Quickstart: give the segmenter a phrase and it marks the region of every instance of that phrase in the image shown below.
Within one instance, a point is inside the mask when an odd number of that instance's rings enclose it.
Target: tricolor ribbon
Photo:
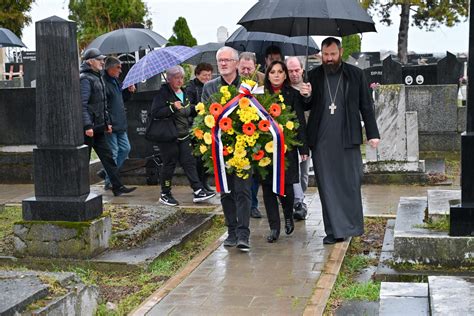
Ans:
[[[214,167],[215,181],[217,192],[222,192],[229,193],[230,191],[228,187],[225,162],[223,152],[223,144],[221,140],[222,131],[218,123],[224,118],[228,117],[239,105],[239,100],[245,97],[248,98],[252,107],[256,108],[257,113],[262,120],[268,120],[270,123],[270,129],[273,139],[273,183],[272,188],[274,193],[284,196],[285,179],[284,146],[284,135],[278,124],[273,118],[252,94],[251,88],[247,83],[242,83],[239,89],[239,94],[225,104],[222,111],[215,119],[215,126],[211,129],[212,141],[211,147]]]

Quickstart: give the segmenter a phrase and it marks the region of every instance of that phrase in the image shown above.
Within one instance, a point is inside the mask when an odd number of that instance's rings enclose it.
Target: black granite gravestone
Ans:
[[[474,165],[473,161],[474,153],[474,84],[468,81],[467,107],[466,132],[462,134],[461,139],[461,205],[452,205],[450,211],[450,236],[474,236]],[[474,78],[474,1],[470,1],[469,28],[469,49],[468,68],[467,72],[468,78]]]
[[[61,221],[86,221],[96,218],[102,214],[102,197],[91,193],[89,187],[89,153],[88,148],[84,143],[84,138],[82,122],[82,110],[80,98],[78,54],[76,38],[76,24],[54,16],[36,23],[37,82],[36,95],[36,143],[38,148],[34,150],[34,173],[35,197],[23,200],[23,220]]]
[[[381,84],[401,84],[403,83],[402,78],[402,67],[401,63],[394,61],[391,56],[390,56],[383,60],[383,62],[382,79]]]
[[[463,71],[463,64],[457,58],[457,57],[449,52],[448,51],[446,57],[438,61],[437,65],[438,69],[437,74],[437,84],[459,84],[459,80],[462,75]]]
[[[402,80],[405,85],[434,85],[438,84],[437,79],[437,64],[432,64],[430,65],[404,65],[402,68]]]

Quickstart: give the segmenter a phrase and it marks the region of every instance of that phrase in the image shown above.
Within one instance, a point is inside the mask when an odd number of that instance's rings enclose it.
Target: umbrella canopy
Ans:
[[[270,46],[274,45],[279,47],[284,56],[300,56],[306,54],[307,36],[290,37],[273,33],[257,32],[248,32],[244,27],[240,27],[231,35],[225,43],[226,46],[229,46],[240,51],[247,51],[254,52],[258,54],[264,54],[266,49]],[[312,38],[309,38],[309,54],[316,54],[320,51],[318,46]]]
[[[138,83],[154,76],[164,71],[169,68],[179,64],[187,60],[200,52],[198,50],[184,46],[170,46],[160,49],[151,51],[136,63],[129,71],[123,82],[122,88],[124,89],[136,83]]]
[[[26,47],[26,46],[13,32],[8,29],[4,28],[0,28],[0,47]]]
[[[148,29],[134,28],[124,28],[109,32],[98,37],[89,44],[86,49],[93,48],[97,48],[104,54],[126,53],[163,46],[168,42],[164,37],[153,31]]]
[[[357,0],[300,0],[296,1],[284,0],[260,0],[242,17],[238,23],[242,25],[249,31],[269,32],[289,36],[319,35],[334,36],[344,36],[359,33],[376,31],[373,21]]]
[[[216,64],[216,54],[217,50],[218,50],[224,46],[224,43],[213,42],[209,42],[209,43],[201,45],[194,46],[192,47],[200,52],[185,62],[194,65],[196,65],[203,62],[212,64]]]

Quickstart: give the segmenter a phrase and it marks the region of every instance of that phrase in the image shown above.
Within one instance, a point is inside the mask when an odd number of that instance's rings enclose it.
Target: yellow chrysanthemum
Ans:
[[[227,99],[225,100],[229,100],[231,97],[232,96],[230,92],[228,91],[227,91],[223,93],[223,96]]]
[[[239,158],[243,158],[247,155],[247,151],[244,149],[238,148],[240,149],[236,149],[234,153],[234,156]]]
[[[227,100],[223,95],[220,102],[223,106],[224,105],[227,103]]]
[[[258,164],[260,167],[264,167],[268,166],[271,162],[271,159],[269,157],[265,157],[261,159]]]
[[[220,89],[220,93],[225,94],[226,92],[230,92],[228,90],[228,86],[221,86]]]
[[[212,137],[210,133],[206,132],[205,134],[204,132],[204,142],[209,145],[212,144]]]
[[[256,84],[256,82],[252,80],[248,79],[247,79],[243,81],[245,82],[243,83],[245,83],[251,86],[252,87],[254,87]]]
[[[284,102],[284,98],[280,93],[278,97],[279,97],[280,102]]]
[[[233,153],[234,150],[232,146],[228,146],[227,149],[227,150],[229,154]]]
[[[213,128],[215,125],[215,121],[214,116],[210,115],[207,115],[204,120],[206,126],[210,128]]]
[[[273,153],[273,141],[268,142],[265,146],[265,151],[267,151],[269,153]]]
[[[286,126],[287,129],[292,130],[294,129],[294,123],[292,121],[288,121],[285,126]]]
[[[208,150],[207,146],[206,146],[202,144],[201,144],[199,148],[202,155],[203,154],[207,151],[207,148]]]
[[[231,128],[225,132],[228,133],[226,134],[232,135],[236,132],[233,130],[235,129]]]
[[[281,109],[284,110],[286,109],[286,105],[283,103],[281,103]]]

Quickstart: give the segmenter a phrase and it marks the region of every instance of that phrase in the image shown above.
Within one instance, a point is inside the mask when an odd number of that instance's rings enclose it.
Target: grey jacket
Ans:
[[[219,87],[228,85],[226,81],[220,76],[216,78],[205,83],[203,89],[201,99],[202,102],[207,102],[214,93],[218,92]],[[237,88],[238,87],[240,83],[240,76],[238,75],[232,83],[233,86],[234,84]],[[220,100],[212,100],[212,102],[220,102]]]

